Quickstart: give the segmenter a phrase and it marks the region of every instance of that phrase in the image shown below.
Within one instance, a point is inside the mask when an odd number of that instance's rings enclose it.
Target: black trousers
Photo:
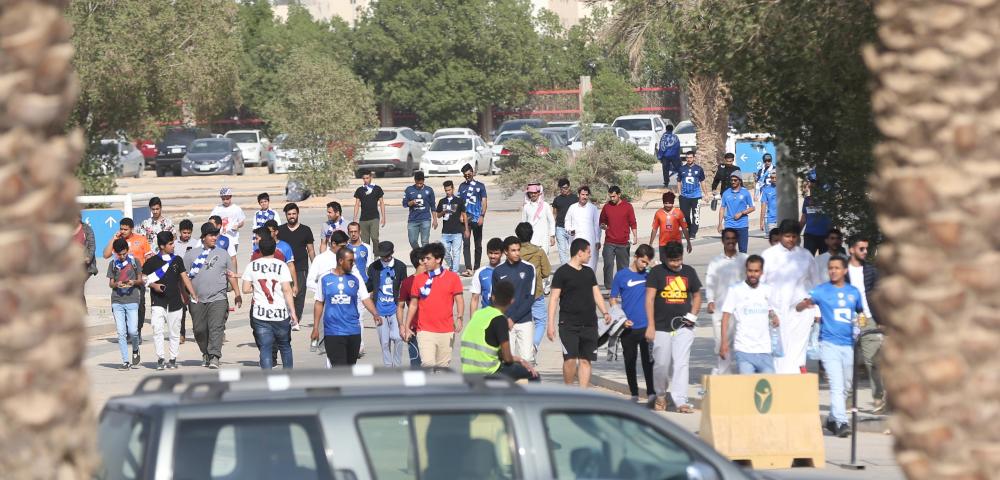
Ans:
[[[296,312],[297,318],[302,319],[302,316],[304,309],[307,290],[306,286],[306,282],[308,271],[308,263],[303,261],[303,265],[307,267],[299,271],[297,264],[296,277],[298,292],[294,297],[294,307]]]
[[[324,342],[327,356],[332,366],[344,366],[356,364],[359,357],[361,342],[361,334],[355,335],[338,336],[330,335],[324,337]]]
[[[470,222],[469,226],[471,233],[470,238],[464,241],[463,245],[465,268],[471,270],[475,270],[479,269],[482,255],[482,243],[483,227],[476,222]],[[472,250],[471,245],[474,242],[474,254],[475,252],[474,267],[470,254]]]
[[[680,196],[679,199],[679,206],[685,218],[686,223],[688,224],[689,236],[692,239],[696,237],[699,228],[700,202],[700,198],[691,198]]]
[[[825,236],[817,235],[805,234],[802,236],[803,240],[803,247],[813,255],[825,253],[828,249],[825,243]]]
[[[184,305],[181,310],[182,314],[180,325],[180,337],[182,338],[186,337],[186,319],[187,313],[189,308],[188,305]]]
[[[145,323],[146,315],[146,308],[147,292],[145,288],[140,287],[140,299],[138,307],[138,312],[137,316],[138,320],[138,332],[140,337],[141,337],[143,325]]]
[[[623,332],[620,337],[620,342],[623,349],[625,368],[628,385],[632,396],[638,396],[638,388],[636,364],[637,358],[637,353],[641,354],[642,367],[645,379],[646,390],[647,396],[655,395],[653,379],[653,364],[649,344],[645,338],[645,329],[628,329]]]

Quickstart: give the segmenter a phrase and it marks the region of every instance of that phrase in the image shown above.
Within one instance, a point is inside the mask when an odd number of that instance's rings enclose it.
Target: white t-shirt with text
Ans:
[[[744,281],[730,287],[723,304],[722,311],[731,315],[730,328],[735,328],[734,341],[734,350],[745,353],[772,353],[769,328],[769,310],[773,310],[770,299],[772,292],[771,286],[758,283],[757,288],[752,288]]]
[[[291,275],[287,265],[280,260],[272,258],[260,258],[251,262],[243,273],[242,280],[249,282],[253,285],[253,301],[251,309],[251,317],[261,321],[282,321],[289,318],[289,312],[282,289],[282,283],[292,283]]]

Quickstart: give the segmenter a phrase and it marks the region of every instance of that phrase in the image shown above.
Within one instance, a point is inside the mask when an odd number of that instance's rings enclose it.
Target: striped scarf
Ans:
[[[207,258],[210,252],[210,249],[203,249],[203,251],[196,259],[193,263],[191,268],[188,274],[189,278],[193,279],[197,276],[201,269],[204,265]]]
[[[437,269],[428,271],[428,278],[420,289],[420,299],[426,299],[430,295],[432,286],[435,278],[443,274],[445,270],[444,266],[439,266]]]
[[[134,255],[128,254],[125,260],[121,260],[116,256],[114,260],[114,265],[117,272],[120,272],[130,265],[133,267],[134,272],[138,277],[137,264]],[[135,287],[135,286],[124,289],[120,288],[116,289],[120,296],[126,296],[130,294]]]
[[[169,254],[161,254],[160,257],[164,263],[161,267],[146,277],[145,284],[147,287],[163,278],[175,257],[175,255]]]

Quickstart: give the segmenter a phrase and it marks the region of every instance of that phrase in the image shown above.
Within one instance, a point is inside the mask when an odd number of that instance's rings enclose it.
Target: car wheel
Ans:
[[[134,177],[135,178],[141,178],[142,172],[145,171],[146,166],[145,164],[145,160],[143,159],[140,164]]]

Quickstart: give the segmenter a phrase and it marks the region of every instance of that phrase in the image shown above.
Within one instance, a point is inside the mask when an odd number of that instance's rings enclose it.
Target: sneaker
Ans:
[[[140,363],[140,355],[138,351],[134,351],[132,357],[132,364],[133,368],[137,368],[139,363]]]
[[[845,438],[851,435],[851,430],[850,426],[846,423],[842,423],[837,426],[836,436],[840,438]]]
[[[832,417],[828,417],[826,421],[824,426],[826,430],[827,430],[832,434],[836,435],[837,431],[837,425],[835,421],[834,421]]]
[[[291,325],[291,330],[294,331],[300,331],[301,329],[299,324],[298,323]]]
[[[212,356],[208,366],[211,369],[216,369],[220,368],[220,361],[219,357],[213,356]]]
[[[176,370],[178,368],[176,359],[174,358],[175,359],[170,359],[167,365],[167,368]]]
[[[157,360],[157,365],[156,370],[161,370],[161,371],[165,369],[165,361],[162,357]]]
[[[872,413],[883,413],[886,407],[886,402],[882,399],[876,398],[873,402],[873,408]]]
[[[667,411],[667,402],[665,397],[657,397],[654,403],[653,411]]]
[[[632,396],[631,397],[631,401],[637,403],[639,402],[639,396],[635,395],[634,395]]]
[[[317,353],[322,356],[326,356],[326,353],[325,342],[321,341],[318,344]]]
[[[131,367],[130,363],[126,362],[125,362],[117,369],[120,371],[127,371],[131,369]]]
[[[210,356],[206,354],[204,356],[203,354],[203,359],[202,366],[205,367],[209,367],[210,365]]]

